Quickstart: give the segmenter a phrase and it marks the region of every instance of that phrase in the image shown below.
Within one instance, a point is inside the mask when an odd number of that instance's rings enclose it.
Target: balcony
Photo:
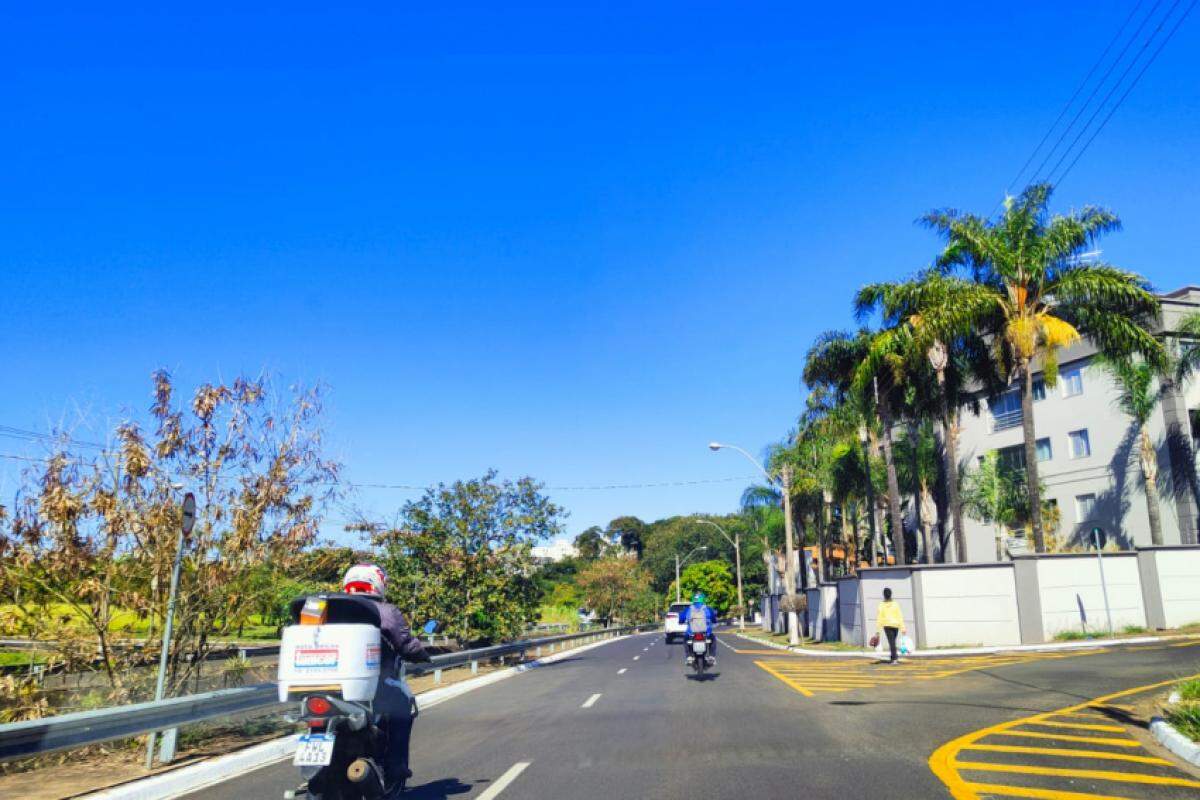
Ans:
[[[1002,411],[991,411],[992,423],[992,432],[997,432],[1022,425],[1023,417],[1022,410],[1019,408]]]

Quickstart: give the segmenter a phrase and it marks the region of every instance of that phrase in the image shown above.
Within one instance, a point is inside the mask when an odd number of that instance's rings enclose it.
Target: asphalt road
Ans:
[[[493,797],[533,799],[682,798],[692,793],[709,798],[944,798],[975,787],[979,797],[1199,798],[1200,778],[1164,763],[1134,740],[1118,706],[1133,696],[1090,705],[1094,698],[1200,671],[1200,646],[1123,649],[1060,658],[948,659],[889,667],[842,659],[821,662],[764,649],[724,632],[719,661],[709,681],[687,678],[678,646],[665,646],[659,634],[638,635],[595,648],[546,667],[475,690],[422,712],[413,735],[411,799],[478,798],[506,776],[518,773]],[[291,764],[278,764],[233,778],[189,797],[211,800],[274,800],[299,781]],[[933,752],[940,751],[940,776],[930,765]]]

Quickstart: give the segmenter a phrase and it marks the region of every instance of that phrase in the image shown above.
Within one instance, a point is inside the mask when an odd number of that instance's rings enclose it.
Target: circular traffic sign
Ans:
[[[190,492],[185,495],[182,506],[182,531],[185,536],[190,534],[194,526],[196,518],[196,501],[193,493]]]

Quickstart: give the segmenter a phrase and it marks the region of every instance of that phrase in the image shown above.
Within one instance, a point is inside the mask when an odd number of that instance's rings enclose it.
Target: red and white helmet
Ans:
[[[386,590],[386,575],[381,568],[373,564],[357,564],[348,569],[343,578],[343,591],[352,594],[364,594],[376,596],[381,598],[385,596]]]

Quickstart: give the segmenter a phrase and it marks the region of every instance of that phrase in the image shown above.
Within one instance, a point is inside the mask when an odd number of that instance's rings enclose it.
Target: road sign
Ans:
[[[1098,550],[1102,549],[1106,546],[1107,540],[1106,534],[1103,528],[1096,526],[1091,529],[1091,535],[1093,542]]]
[[[196,517],[196,501],[193,493],[190,492],[185,495],[182,505],[182,533],[186,536],[190,535],[195,523]]]

